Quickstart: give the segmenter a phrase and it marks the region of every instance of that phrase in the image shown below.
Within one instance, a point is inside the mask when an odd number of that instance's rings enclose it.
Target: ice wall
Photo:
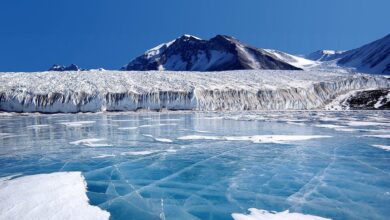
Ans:
[[[243,110],[287,110],[318,109],[322,108],[338,96],[354,90],[385,88],[390,88],[390,80],[383,77],[358,74],[300,71],[263,71],[235,71],[210,73],[188,72],[120,72],[116,71],[96,72],[67,72],[13,73],[0,73],[0,110],[15,112],[44,112],[48,113],[63,112],[131,111],[142,109],[155,110],[230,110],[234,111]]]

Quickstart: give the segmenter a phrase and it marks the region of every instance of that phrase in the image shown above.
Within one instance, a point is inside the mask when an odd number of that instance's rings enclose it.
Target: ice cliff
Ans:
[[[43,112],[47,113],[66,112],[132,111],[141,109],[156,110],[208,110],[212,111],[227,110],[235,111],[242,110],[285,110],[320,109],[340,96],[355,90],[390,89],[390,80],[380,76],[310,71],[252,70],[244,70],[242,71],[212,72],[161,72],[157,71],[135,72],[116,71],[54,72],[24,73],[0,73],[0,111],[21,112]]]

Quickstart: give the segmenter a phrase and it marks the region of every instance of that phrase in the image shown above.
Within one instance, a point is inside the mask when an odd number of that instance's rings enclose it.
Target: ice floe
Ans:
[[[143,134],[143,136],[151,138],[155,140],[155,141],[168,143],[172,143],[173,141],[171,139],[165,138],[159,138],[152,136],[154,135],[147,134]]]
[[[39,220],[48,219],[74,219],[79,220],[90,219],[101,220],[109,219],[110,215],[107,211],[100,209],[99,207],[90,205],[89,200],[86,194],[86,184],[84,178],[80,172],[58,172],[58,173],[31,175],[33,176],[25,176],[13,179],[4,180],[0,181],[0,219],[16,219],[20,220],[35,219]]]
[[[250,213],[249,214],[245,214],[233,213],[232,216],[234,220],[330,220],[327,218],[325,218],[317,216],[299,213],[289,212],[288,210],[280,212],[271,212],[264,210],[260,210],[255,208],[251,208],[249,209]]]
[[[172,123],[168,123],[166,124],[149,124],[141,125],[138,127],[142,128],[149,127],[153,127],[168,126],[177,126],[177,124]]]
[[[40,124],[38,125],[32,125],[25,127],[28,129],[35,129],[48,128],[51,126],[47,124]]]
[[[117,129],[122,130],[135,130],[139,128],[137,127],[120,127]]]
[[[77,127],[88,126],[97,122],[93,121],[77,121],[75,122],[61,122],[60,124],[64,125],[68,127]]]
[[[367,121],[351,121],[347,123],[350,126],[358,126],[356,127],[361,126],[390,126],[390,123],[373,122]]]
[[[315,127],[328,128],[332,129],[341,128],[347,128],[344,126],[329,124],[318,124],[314,126],[317,126]]]
[[[390,151],[390,145],[384,145],[374,144],[376,145],[371,145],[371,146],[382,149],[388,151]]]
[[[106,140],[107,139],[95,138],[89,138],[87,139],[83,139],[71,142],[69,142],[69,144],[78,145],[82,145],[90,147],[108,147],[113,145],[105,143],[100,143],[102,142]]]
[[[157,150],[146,150],[144,151],[130,151],[121,153],[121,155],[125,156],[126,155],[149,155],[157,152],[161,152]]]
[[[165,138],[154,138],[155,140],[159,142],[172,143],[173,141],[171,139]]]
[[[99,155],[91,158],[102,158],[115,157],[115,155],[113,154],[103,154]]]

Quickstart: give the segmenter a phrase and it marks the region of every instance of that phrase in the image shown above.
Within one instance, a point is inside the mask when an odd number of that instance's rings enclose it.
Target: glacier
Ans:
[[[353,74],[334,72],[270,70],[243,70],[239,71],[205,72],[144,71],[112,71],[54,72],[18,73],[0,73],[0,111],[13,112],[71,113],[84,112],[121,111],[154,110],[185,110],[218,111],[262,110],[305,110],[322,109],[338,97],[352,91],[359,90],[386,89],[390,88],[390,80],[382,76],[377,76],[361,74]]]

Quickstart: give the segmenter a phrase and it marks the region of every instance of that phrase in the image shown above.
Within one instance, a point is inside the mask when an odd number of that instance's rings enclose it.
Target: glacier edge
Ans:
[[[137,72],[108,71],[104,72],[89,71],[85,72],[73,72],[7,73],[0,73],[0,111],[18,112],[66,113],[112,111],[135,111],[140,109],[155,110],[190,110],[213,111],[266,110],[301,110],[320,109],[340,95],[354,90],[385,89],[390,88],[390,80],[384,77],[361,74],[334,73],[313,71],[291,71],[248,70],[242,71],[210,72],[161,72],[157,71]]]

